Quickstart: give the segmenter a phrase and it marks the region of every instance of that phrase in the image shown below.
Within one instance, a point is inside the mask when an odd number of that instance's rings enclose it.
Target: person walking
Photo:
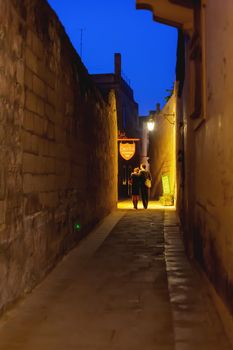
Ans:
[[[147,169],[146,171],[146,166],[145,164],[141,164],[139,174],[140,182],[140,186],[141,196],[143,204],[144,209],[147,209],[148,205],[149,195],[149,189],[151,186],[151,182],[152,178],[150,173]]]
[[[130,177],[130,181],[132,188],[132,200],[134,208],[137,209],[139,199],[140,183],[139,172],[139,168],[137,167],[138,168],[134,168],[134,170]]]

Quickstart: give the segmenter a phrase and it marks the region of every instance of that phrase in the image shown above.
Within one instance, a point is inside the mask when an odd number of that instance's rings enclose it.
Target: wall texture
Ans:
[[[175,155],[175,141],[176,137],[175,133],[176,129],[175,124],[176,100],[176,94],[174,93],[168,101],[160,113],[155,116],[155,129],[149,133],[149,141],[150,139],[149,147],[150,169],[152,175],[152,179],[151,198],[159,199],[163,195],[162,180],[162,175],[168,175],[170,180],[171,195],[175,195],[175,162],[176,164]]]
[[[233,10],[233,4],[231,0],[226,0],[223,7],[221,0],[208,1],[203,13],[204,20],[201,34],[206,37],[205,44],[202,48],[202,59],[206,51],[206,61],[203,61],[203,66],[206,71],[206,97],[203,93],[203,104],[206,108],[196,120],[191,118],[194,103],[193,92],[195,84],[193,70],[193,61],[186,59],[186,76],[182,98],[179,102],[180,109],[179,114],[183,114],[184,160],[184,171],[185,175],[183,191],[183,219],[186,231],[187,248],[202,266],[217,292],[227,306],[233,316],[233,236],[232,232],[233,220],[233,145],[232,141],[233,129],[232,119],[233,113],[232,59],[233,49],[230,44],[233,33],[233,21],[230,15]],[[186,37],[186,58],[190,57],[190,40]]]
[[[221,1],[195,0],[193,4],[193,8],[186,3],[188,12],[185,20],[178,25],[179,29],[176,76],[179,87],[177,103],[177,166],[178,210],[185,232],[186,247],[191,257],[195,257],[205,272],[215,290],[212,294],[216,296],[218,308],[224,321],[225,327],[232,341],[233,313],[233,236],[232,232],[233,222],[233,144],[232,140],[233,130],[233,89],[232,80],[233,64],[232,60],[233,48],[231,44],[233,32],[233,4],[232,0]],[[182,14],[181,6],[185,6],[185,2],[178,1],[172,3],[161,0],[152,6],[151,1],[137,0],[138,8],[150,7],[157,16],[159,9],[163,9],[163,17],[158,19],[167,24],[172,19],[171,25],[175,25],[177,16]],[[170,6],[177,6],[173,13]],[[191,14],[194,20],[187,21]]]
[[[195,250],[209,277],[215,286],[218,292],[224,298],[233,316],[233,234],[232,230],[233,224],[233,144],[232,140],[233,134],[233,94],[232,75],[233,64],[232,60],[233,50],[231,43],[233,32],[233,20],[231,15],[233,11],[233,4],[231,0],[226,0],[223,7],[221,1],[217,0],[213,2],[209,1],[206,8],[206,40],[207,94],[207,112],[205,124],[195,132],[196,166],[195,176],[196,180],[196,188],[195,236],[200,240],[195,245]]]
[[[116,105],[114,93],[109,93],[109,103],[105,103],[90,79],[86,70],[71,44],[56,16],[44,0],[0,0],[0,180],[0,311],[24,293],[31,290],[67,251],[73,247],[92,227],[115,207],[117,192],[117,136]],[[82,226],[80,230],[73,229],[77,222]],[[106,186],[109,190],[106,198]]]

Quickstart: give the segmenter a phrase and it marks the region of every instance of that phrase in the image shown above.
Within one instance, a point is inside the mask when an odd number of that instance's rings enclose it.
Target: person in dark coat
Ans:
[[[130,177],[130,181],[132,188],[132,201],[135,209],[137,209],[139,199],[140,183],[139,172],[139,168],[137,167],[138,168],[134,168],[134,170]]]
[[[149,194],[149,189],[146,185],[145,183],[147,179],[152,180],[150,172],[147,169],[146,171],[146,166],[145,164],[141,164],[139,173],[140,183],[140,187],[141,197],[143,204],[143,206],[146,210],[148,206]]]

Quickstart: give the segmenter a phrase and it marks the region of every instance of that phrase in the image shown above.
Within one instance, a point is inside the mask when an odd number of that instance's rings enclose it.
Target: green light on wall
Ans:
[[[80,231],[81,227],[82,226],[78,223],[75,223],[74,227],[76,231]]]

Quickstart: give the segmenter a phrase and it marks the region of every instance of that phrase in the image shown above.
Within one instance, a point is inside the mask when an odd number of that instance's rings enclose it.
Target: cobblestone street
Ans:
[[[210,298],[204,281],[200,281],[201,276],[190,264],[185,256],[177,222],[174,211],[161,209],[135,210],[120,210],[112,214],[58,265],[56,269],[28,296],[23,300],[0,321],[0,350],[7,350],[112,350],[173,350],[227,350],[231,349]]]

